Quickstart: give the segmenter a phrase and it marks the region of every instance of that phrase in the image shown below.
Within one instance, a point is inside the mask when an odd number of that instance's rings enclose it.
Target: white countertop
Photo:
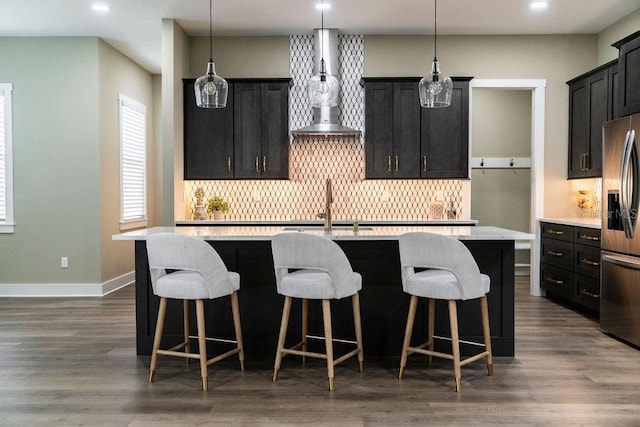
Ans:
[[[460,240],[512,240],[527,241],[535,239],[536,235],[497,227],[485,226],[371,226],[362,225],[356,234],[350,226],[335,226],[330,236],[332,240],[397,240],[398,236],[404,233],[417,231],[428,232],[452,236]],[[168,232],[198,237],[207,240],[252,241],[268,241],[276,234],[283,232],[306,232],[321,235],[326,235],[322,226],[307,227],[291,224],[287,226],[264,226],[260,225],[250,226],[195,226],[157,227],[132,231],[114,235],[112,240],[146,240],[147,236],[162,232]]]
[[[547,222],[575,226],[593,228],[601,229],[601,222],[600,218],[543,218],[538,220],[541,222]]]
[[[176,225],[197,226],[205,225],[218,226],[277,226],[314,225],[323,226],[324,221],[320,219],[312,219],[308,220],[300,219],[294,220],[194,220],[184,220],[176,221]],[[416,225],[430,225],[434,226],[451,225],[455,226],[460,225],[476,225],[479,220],[471,219],[458,219],[454,220],[404,220],[400,221],[390,220],[359,220],[360,225],[393,226]],[[333,220],[334,226],[351,226],[355,220]]]

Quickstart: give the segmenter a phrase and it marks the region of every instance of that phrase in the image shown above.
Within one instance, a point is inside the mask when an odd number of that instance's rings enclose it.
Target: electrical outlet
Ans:
[[[61,268],[68,268],[68,257],[61,257]]]
[[[259,190],[256,190],[252,192],[252,195],[253,201],[260,201],[261,199],[261,194]]]
[[[381,201],[385,202],[389,201],[390,197],[390,192],[385,190],[384,192],[383,190],[381,197]]]

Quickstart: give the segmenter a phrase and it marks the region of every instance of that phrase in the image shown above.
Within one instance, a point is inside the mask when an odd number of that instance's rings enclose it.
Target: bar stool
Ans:
[[[359,296],[358,292],[362,286],[361,275],[353,271],[347,257],[339,246],[328,238],[301,232],[277,234],[272,240],[272,247],[277,288],[278,293],[285,296],[284,304],[273,375],[273,382],[277,381],[282,359],[286,355],[290,354],[307,357],[326,359],[330,391],[334,391],[334,366],[351,357],[357,355],[359,363],[359,371],[363,371],[363,352]],[[331,299],[340,299],[351,296],[356,341],[334,339],[332,335],[332,325],[330,303]],[[299,343],[289,348],[284,347],[293,297],[302,299],[302,338]],[[308,303],[309,299],[322,300],[322,307],[324,327],[324,337],[315,337],[308,334]],[[335,359],[332,345],[336,341],[356,345],[355,349]],[[324,339],[326,349],[324,354],[307,351],[307,339]]]
[[[160,233],[148,236],[146,241],[151,279],[154,294],[160,297],[160,302],[150,366],[149,382],[153,382],[157,363],[158,355],[165,355],[186,358],[188,364],[189,358],[200,359],[202,386],[205,392],[208,388],[207,366],[237,353],[244,372],[244,355],[237,292],[240,286],[240,277],[237,273],[228,271],[217,252],[205,241],[192,237],[170,233]],[[205,326],[204,300],[220,298],[229,295],[231,299],[231,304],[236,340],[231,340],[206,337]],[[184,341],[167,350],[159,349],[162,336],[168,299],[183,299],[184,317]],[[234,344],[235,348],[208,360],[206,345],[207,340]],[[189,300],[195,300],[198,336],[191,336],[189,330]],[[198,339],[198,353],[190,353],[190,339]]]
[[[492,355],[487,300],[486,294],[490,291],[490,277],[480,273],[478,266],[468,249],[458,240],[448,236],[422,232],[414,232],[400,235],[399,244],[403,290],[411,296],[401,357],[399,379],[403,378],[408,354],[417,353],[428,355],[430,364],[432,356],[454,361],[455,389],[458,393],[461,388],[461,367],[478,359],[487,358],[488,375],[493,375]],[[485,343],[480,343],[458,340],[457,300],[480,299],[482,327]],[[410,344],[419,296],[428,299],[428,341],[413,348]],[[434,336],[435,310],[435,299],[448,300],[451,338]],[[460,356],[460,342],[484,348],[480,353],[463,359]],[[434,339],[443,339],[451,341],[452,354],[434,351]],[[416,272],[416,268],[425,270]]]

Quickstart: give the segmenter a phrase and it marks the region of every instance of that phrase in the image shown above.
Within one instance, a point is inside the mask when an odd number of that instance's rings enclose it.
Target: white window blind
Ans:
[[[119,98],[120,122],[120,149],[121,157],[120,162],[121,184],[121,214],[120,229],[143,227],[147,225],[146,200],[146,106],[121,94]]]
[[[0,233],[11,233],[14,231],[13,212],[13,194],[12,149],[12,123],[11,119],[12,109],[12,84],[0,84]]]

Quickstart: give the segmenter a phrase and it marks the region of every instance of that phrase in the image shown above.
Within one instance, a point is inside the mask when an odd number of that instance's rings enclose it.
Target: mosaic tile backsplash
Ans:
[[[307,220],[318,219],[317,214],[324,210],[326,179],[331,177],[333,193],[332,215],[335,220],[414,220],[440,219],[428,214],[431,206],[444,204],[447,208],[452,202],[459,217],[463,217],[462,180],[365,180],[365,155],[362,138],[329,138],[305,137],[291,140],[289,159],[289,180],[185,181],[185,219],[193,220],[196,207],[196,190],[203,189],[205,202],[209,197],[220,196],[230,204],[226,220],[251,221]],[[356,35],[339,35],[340,68],[339,73],[341,92],[338,118],[343,125],[364,131],[364,91],[359,82],[364,72],[364,37]],[[290,89],[289,129],[297,129],[311,124],[312,114],[306,94],[306,83],[313,73],[313,35],[290,36],[290,73],[293,83]]]

